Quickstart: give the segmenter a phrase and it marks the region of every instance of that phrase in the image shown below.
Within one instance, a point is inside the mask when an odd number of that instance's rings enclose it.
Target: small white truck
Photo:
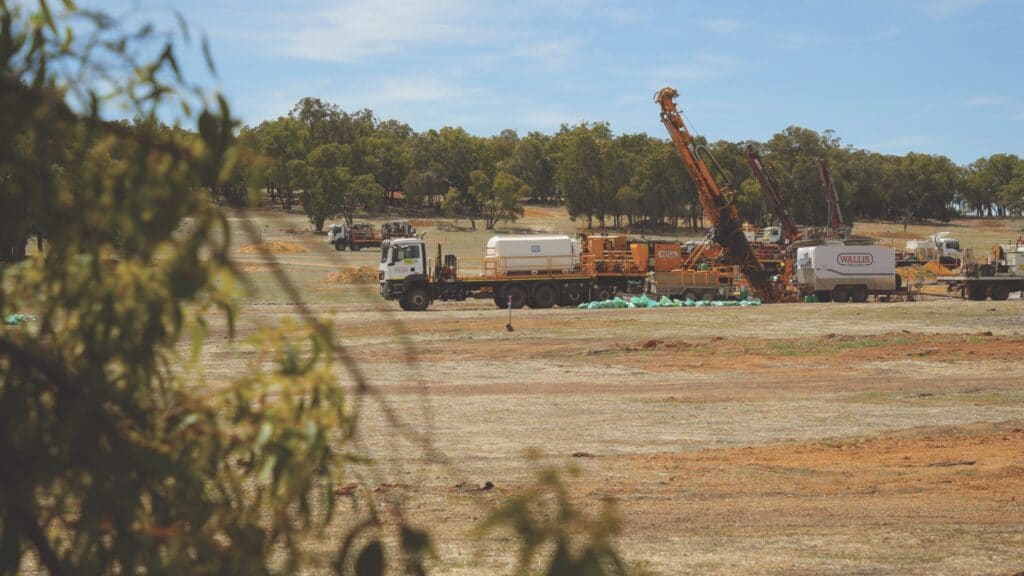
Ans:
[[[950,237],[948,232],[940,232],[929,236],[927,240],[908,240],[905,247],[906,257],[917,262],[935,261],[947,266],[960,264],[961,252],[959,241]]]
[[[803,295],[815,295],[819,301],[848,302],[866,302],[869,296],[884,296],[904,293],[900,278],[896,273],[895,253],[892,248],[874,245],[848,244],[841,242],[826,242],[797,248],[793,281]]]
[[[972,300],[983,300],[990,298],[997,301],[1008,299],[1012,293],[1019,292],[1024,299],[1024,237],[1015,244],[1001,244],[993,246],[990,257],[986,263],[978,263],[968,249],[958,275],[937,277],[938,282],[946,284],[948,292],[957,294],[962,298]]]

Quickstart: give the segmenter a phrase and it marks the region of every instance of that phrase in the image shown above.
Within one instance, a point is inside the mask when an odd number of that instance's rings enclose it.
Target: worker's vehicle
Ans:
[[[598,272],[598,262],[608,264],[613,259],[588,257],[582,250],[580,241],[564,236],[497,236],[489,239],[485,258],[460,258],[453,254],[442,254],[442,245],[438,245],[433,265],[428,264],[425,241],[419,237],[387,240],[382,243],[379,268],[380,292],[385,299],[398,301],[403,310],[426,310],[434,300],[465,300],[469,298],[491,298],[498,307],[522,308],[525,304],[535,308],[549,308],[555,305],[575,306],[592,299],[606,299],[614,293],[619,283],[629,276],[628,270]],[[636,276],[641,279],[646,273],[646,252],[643,252],[643,266],[636,266]]]
[[[905,293],[900,277],[896,273],[895,253],[893,249],[885,246],[850,244],[834,241],[827,241],[817,245],[797,247],[793,283],[803,295],[815,295],[819,301],[848,302],[866,302],[869,296],[887,296]]]
[[[968,249],[965,254],[957,276],[939,276],[936,281],[946,284],[948,292],[957,294],[962,298],[973,300],[984,300],[988,298],[995,300],[1007,300],[1013,292],[1021,292],[1024,298],[1024,241],[1019,239],[1016,244],[1002,244],[993,246],[990,257],[986,263],[978,263]]]
[[[334,246],[336,250],[343,251],[346,247],[352,251],[358,251],[363,248],[380,246],[382,238],[379,230],[371,224],[365,223],[356,223],[352,224],[334,224],[329,227],[327,241]]]
[[[903,253],[903,259],[912,263],[921,263],[935,261],[946,266],[959,266],[961,258],[961,253],[959,241],[950,237],[948,232],[940,232],[929,236],[927,240],[908,240]]]
[[[777,287],[772,280],[772,272],[765,269],[747,240],[742,229],[742,221],[732,200],[733,190],[727,179],[708,149],[704,146],[698,145],[686,126],[675,104],[678,93],[675,89],[667,87],[656,93],[655,99],[661,109],[661,119],[687,170],[697,189],[705,217],[709,219],[711,225],[710,238],[721,247],[728,262],[737,265],[751,290],[765,302],[774,302],[780,300]],[[705,156],[717,167],[724,183],[721,189],[704,161]],[[687,261],[694,257],[693,252]]]
[[[346,247],[352,251],[358,251],[364,248],[381,246],[382,241],[389,239],[412,237],[416,236],[416,230],[409,222],[401,220],[382,223],[378,229],[373,224],[365,223],[343,224],[332,224],[328,230],[327,241],[334,246],[336,250],[343,251]]]

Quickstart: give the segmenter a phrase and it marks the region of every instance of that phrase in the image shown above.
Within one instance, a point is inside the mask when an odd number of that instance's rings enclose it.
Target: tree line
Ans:
[[[523,136],[510,129],[489,137],[471,135],[458,126],[417,132],[399,120],[381,120],[369,109],[350,113],[318,98],[303,98],[287,115],[242,129],[239,141],[254,153],[236,168],[239,191],[254,183],[287,209],[299,202],[319,232],[327,219],[340,216],[351,222],[357,210],[378,211],[387,205],[468,219],[474,230],[479,222],[487,228],[521,216],[524,201],[564,203],[572,219],[584,219],[589,227],[649,230],[703,225],[696,191],[669,140],[642,134],[614,134],[607,122],[564,125],[554,134],[531,132]],[[824,225],[825,199],[819,185],[816,158],[828,160],[844,214],[855,219],[946,220],[956,215],[1001,216],[1024,214],[1024,160],[1012,154],[994,154],[961,167],[945,156],[915,153],[886,155],[844,145],[835,133],[791,126],[762,142],[697,141],[708,150],[720,184],[729,183],[744,220],[764,225],[775,218],[748,166],[743,149],[753,143],[774,172],[792,214],[800,224]],[[232,202],[230,194],[217,197]]]

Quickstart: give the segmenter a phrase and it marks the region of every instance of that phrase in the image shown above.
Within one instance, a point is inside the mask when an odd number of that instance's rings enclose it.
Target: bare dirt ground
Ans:
[[[340,342],[350,350],[379,396],[353,400],[360,410],[360,448],[377,463],[354,473],[359,488],[395,494],[409,518],[434,532],[440,554],[436,574],[501,574],[515,560],[510,541],[497,534],[467,548],[473,527],[501,499],[519,490],[541,466],[575,464],[580,471],[567,482],[581,507],[595,510],[606,497],[616,499],[623,526],[619,544],[625,557],[655,574],[1015,574],[1024,567],[1024,301],[968,302],[949,300],[882,304],[791,304],[744,308],[682,308],[639,310],[524,310],[513,313],[514,332],[506,332],[507,313],[484,301],[435,305],[425,313],[405,313],[376,296],[374,285],[328,282],[328,273],[375,265],[375,251],[335,253],[320,237],[268,232],[266,240],[303,244],[309,252],[280,257],[316,314],[333,319]],[[294,315],[296,310],[263,278],[267,267],[252,255],[238,255],[255,290],[242,305],[241,336]],[[215,332],[203,356],[210,385],[238,374],[251,356],[244,343],[230,344]],[[383,404],[447,458],[440,463],[384,419]],[[549,209],[542,209],[515,225],[554,228]],[[467,246],[491,233],[445,232]],[[531,447],[543,452],[539,460],[526,457]],[[472,489],[486,481],[494,483],[492,491]],[[339,380],[351,384],[351,377],[339,366]],[[980,239],[989,228],[970,229]]]

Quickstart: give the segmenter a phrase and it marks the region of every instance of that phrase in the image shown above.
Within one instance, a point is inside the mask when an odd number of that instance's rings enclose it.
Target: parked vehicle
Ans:
[[[533,308],[549,308],[556,305],[573,306],[592,300],[604,300],[634,284],[640,289],[648,268],[649,252],[647,243],[628,243],[622,236],[620,251],[619,240],[596,237],[585,238],[585,243],[567,236],[495,236],[488,241],[484,258],[461,258],[453,254],[443,254],[441,244],[437,245],[434,263],[429,263],[423,238],[386,239],[382,244],[379,268],[380,292],[385,299],[398,301],[403,310],[425,310],[436,300],[465,300],[469,298],[491,298],[498,307],[522,308],[525,304]]]
[[[830,242],[797,248],[793,282],[803,295],[815,295],[819,301],[849,302],[866,302],[869,296],[893,295],[906,293],[896,272],[895,253],[893,249],[883,246]]]
[[[988,298],[995,300],[1007,300],[1012,293],[1021,291],[1024,298],[1024,241],[1020,240],[1014,244],[1002,244],[993,246],[990,257],[986,263],[978,263],[968,251],[963,260],[959,275],[937,277],[938,281],[947,285],[947,291],[958,294],[962,298],[973,300],[984,300]]]
[[[346,247],[352,251],[358,251],[363,248],[380,246],[383,241],[388,239],[412,237],[416,236],[416,230],[409,222],[402,220],[382,223],[379,229],[372,224],[367,223],[341,224],[332,224],[328,230],[327,241],[334,246],[336,250],[343,251]]]

